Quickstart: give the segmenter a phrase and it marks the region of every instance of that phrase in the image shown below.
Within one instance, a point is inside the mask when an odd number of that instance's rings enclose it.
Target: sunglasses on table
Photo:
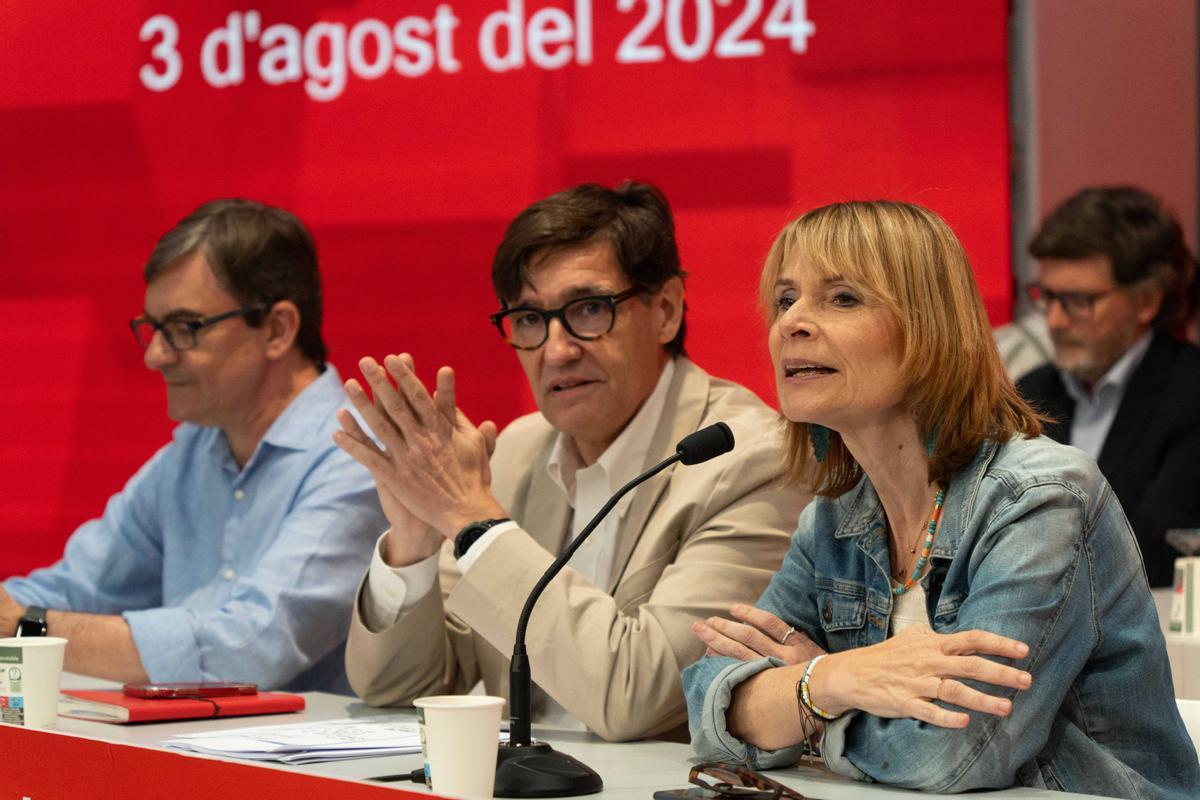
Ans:
[[[781,800],[785,798],[792,800],[809,800],[803,794],[740,764],[713,762],[699,763],[691,769],[688,780],[699,789],[658,791],[654,795],[656,800],[675,800],[680,797],[689,800]]]

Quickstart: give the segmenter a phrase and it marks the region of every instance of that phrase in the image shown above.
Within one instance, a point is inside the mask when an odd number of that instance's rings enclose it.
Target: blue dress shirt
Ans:
[[[222,430],[184,423],[175,429],[172,442],[155,454],[108,503],[103,516],[82,525],[69,539],[63,558],[52,566],[4,583],[17,602],[73,611],[124,615],[147,673],[153,682],[213,680],[250,681],[265,689],[320,690],[351,693],[344,673],[343,654],[356,587],[369,562],[374,541],[386,525],[370,474],[332,443],[336,409],[348,405],[337,371],[330,365],[275,420],[244,467],[239,470]]]

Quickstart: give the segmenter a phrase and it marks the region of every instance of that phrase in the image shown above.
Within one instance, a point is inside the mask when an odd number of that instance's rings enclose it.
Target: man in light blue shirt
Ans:
[[[244,200],[217,200],[204,205],[162,237],[147,263],[144,314],[130,323],[148,367],[163,374],[170,418],[179,422],[172,441],[151,458],[109,502],[102,517],[84,524],[70,538],[63,558],[53,566],[7,580],[0,590],[0,635],[59,635],[68,639],[66,670],[124,682],[230,680],[253,682],[266,689],[349,691],[342,660],[353,594],[379,532],[386,527],[370,475],[331,443],[336,411],[347,404],[336,369],[326,363],[321,331],[321,289],[315,249],[302,223],[287,211]]]

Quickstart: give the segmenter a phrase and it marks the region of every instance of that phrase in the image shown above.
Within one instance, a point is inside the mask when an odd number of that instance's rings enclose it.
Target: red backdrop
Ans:
[[[487,277],[491,254],[507,221],[530,201],[577,182],[643,178],[660,184],[673,204],[688,282],[690,352],[704,367],[774,397],[753,297],[758,270],[774,232],[805,207],[839,199],[889,197],[918,201],[942,213],[964,240],[995,323],[1006,321],[1010,299],[1005,0],[856,0],[556,0],[260,1],[256,3],[110,0],[101,4],[6,0],[0,8],[0,347],[4,359],[0,403],[0,578],[53,560],[73,526],[101,511],[104,501],[169,434],[160,380],[145,370],[125,322],[141,310],[140,267],[158,236],[203,200],[244,195],[291,209],[312,227],[326,284],[326,334],[333,362],[347,375],[360,355],[410,350],[426,378],[440,362],[459,368],[462,404],[471,416],[505,422],[532,407],[516,361],[485,320],[495,304]]]

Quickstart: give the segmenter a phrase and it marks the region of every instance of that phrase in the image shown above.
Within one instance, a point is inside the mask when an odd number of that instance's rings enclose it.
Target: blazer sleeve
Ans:
[[[1122,505],[1139,540],[1151,586],[1171,586],[1174,574],[1174,563],[1179,554],[1165,539],[1166,531],[1172,528],[1200,528],[1200,472],[1196,464],[1200,448],[1200,357],[1188,358],[1192,369],[1173,382],[1158,412],[1168,425],[1148,452],[1138,454],[1127,461],[1133,467],[1125,466],[1113,479],[1113,487],[1122,495]]]
[[[409,705],[417,697],[434,694],[460,694],[468,692],[483,677],[477,654],[476,641],[469,626],[461,620],[445,612],[445,597],[455,586],[460,575],[448,543],[440,554],[439,583],[414,606],[403,612],[394,624],[380,631],[373,631],[366,626],[362,605],[366,581],[364,577],[356,596],[346,652],[347,677],[355,693],[371,706]]]

